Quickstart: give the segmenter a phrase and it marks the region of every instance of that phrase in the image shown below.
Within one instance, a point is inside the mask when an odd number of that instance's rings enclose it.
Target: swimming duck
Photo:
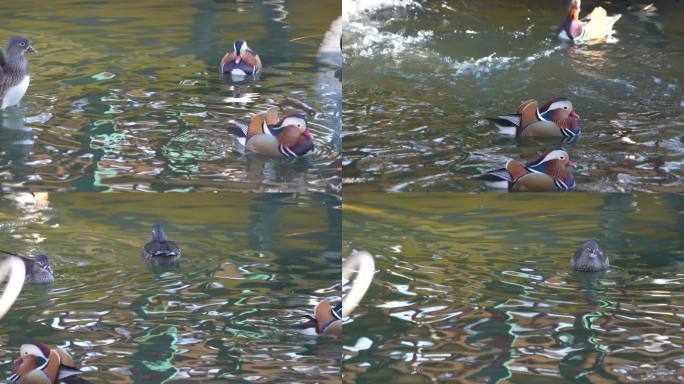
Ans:
[[[519,106],[517,114],[505,115],[501,115],[494,119],[487,119],[494,123],[502,133],[513,135],[517,137],[529,137],[533,136],[542,137],[561,137],[572,138],[580,134],[579,116],[574,110],[571,102],[566,98],[556,98],[548,102],[539,108],[536,100],[529,100],[524,102]]]
[[[160,223],[158,223],[153,226],[151,239],[142,249],[142,255],[148,263],[163,266],[174,266],[181,257],[181,251],[176,242],[169,241]]]
[[[606,38],[612,31],[614,24],[621,18],[621,14],[608,16],[606,10],[600,6],[594,8],[592,12],[580,20],[579,17],[581,4],[581,0],[569,0],[569,9],[567,17],[563,24],[559,29],[558,35],[561,40],[576,42],[581,42],[590,40]]]
[[[571,260],[571,269],[581,272],[597,272],[602,271],[608,268],[610,264],[608,258],[595,240],[589,240],[583,244],[577,252],[573,256]]]
[[[26,37],[14,35],[9,38],[6,56],[0,48],[0,109],[4,109],[19,104],[24,95],[29,87],[30,79],[28,67],[28,61],[24,55],[27,52],[36,52]]]
[[[7,313],[22,290],[26,274],[26,269],[22,260],[17,257],[13,256],[0,262],[0,284],[7,278],[8,281],[0,298],[0,319]]]
[[[371,254],[365,251],[356,252],[356,250],[345,263],[342,268],[342,281],[349,281],[353,273],[357,274],[348,293],[344,298],[342,302],[333,307],[327,299],[318,303],[314,309],[314,314],[305,316],[309,319],[308,323],[315,327],[317,334],[326,334],[341,337],[342,333],[342,319],[349,316],[358,305],[368,289],[372,281],[375,270],[374,265],[374,260]]]
[[[1,253],[17,257],[24,263],[26,279],[25,283],[42,284],[50,284],[54,283],[54,276],[50,261],[46,255],[40,254],[34,259],[29,258],[18,254],[17,253],[0,250]]]
[[[229,74],[234,76],[243,77],[249,75],[253,75],[254,76],[261,71],[262,64],[258,54],[249,48],[246,41],[242,40],[236,40],[234,43],[234,50],[224,55],[220,63],[219,71],[222,75]]]
[[[253,152],[271,156],[286,157],[298,157],[306,155],[314,149],[313,136],[307,129],[307,120],[305,116],[300,114],[289,115],[279,118],[277,107],[272,107],[267,112],[255,115],[251,120],[249,125],[240,122],[236,123],[237,128],[231,131],[238,136],[238,142],[246,149]]]
[[[488,172],[478,178],[485,181],[490,188],[501,189],[507,189],[511,191],[547,192],[554,191],[571,191],[576,187],[572,172],[567,168],[576,168],[575,164],[570,161],[568,153],[561,149],[553,149],[545,152],[536,160],[530,163],[524,164],[516,160],[509,160],[504,168]]]
[[[56,384],[69,377],[75,376],[83,373],[76,366],[70,355],[64,350],[58,347],[52,350],[48,348],[45,344],[37,341],[29,344],[23,344],[20,348],[20,356],[16,359],[13,374],[9,377],[9,381],[13,383],[26,384]]]

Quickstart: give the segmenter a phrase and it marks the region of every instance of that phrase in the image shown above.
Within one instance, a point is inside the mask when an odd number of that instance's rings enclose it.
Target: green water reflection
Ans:
[[[288,381],[339,382],[340,341],[303,335],[292,327],[322,299],[339,297],[340,261],[340,201],[327,195],[272,194],[253,196],[249,194],[71,194],[50,194],[47,206],[19,205],[6,196],[0,200],[0,243],[2,247],[33,256],[42,251],[51,257],[57,283],[48,287],[26,286],[11,311],[0,321],[0,377],[8,377],[20,345],[35,338],[51,345],[67,346],[87,374],[85,378],[94,383],[159,383],[171,380],[213,382],[223,380],[271,382],[277,379]],[[178,269],[153,270],[145,266],[140,253],[155,221],[163,224],[169,237],[179,243],[183,253]]]
[[[677,195],[629,194],[584,194],[528,196],[491,194],[345,194],[343,223],[343,254],[355,249],[367,249],[376,256],[376,277],[363,303],[345,326],[343,365],[347,382],[481,382],[673,382],[681,380],[684,355],[681,348],[682,278],[684,271],[684,197]],[[609,256],[612,266],[605,274],[575,274],[570,268],[570,257],[585,240],[595,238]]]
[[[0,32],[1,45],[13,33],[27,34],[40,53],[29,57],[32,81],[20,108],[0,112],[0,183],[7,189],[100,191],[119,190],[236,190],[323,191],[336,190],[339,183],[335,161],[340,148],[341,82],[333,76],[338,67],[330,64],[330,54],[320,50],[322,39],[341,12],[340,0],[310,2],[301,0],[228,2],[209,0],[74,1],[68,0],[48,1],[2,1],[0,8],[4,20]],[[236,139],[227,132],[233,120],[247,120],[252,114],[278,102],[284,97],[296,98],[318,111],[310,121],[316,140],[316,156],[296,162],[241,155],[236,150]],[[266,66],[259,81],[236,85],[219,77],[217,64],[236,38],[244,38],[259,52]]]

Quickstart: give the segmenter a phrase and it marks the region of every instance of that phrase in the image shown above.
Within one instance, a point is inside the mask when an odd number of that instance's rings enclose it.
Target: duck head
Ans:
[[[572,104],[567,98],[558,98],[553,100],[552,100],[540,108],[540,113],[545,119],[553,122],[558,127],[567,131],[571,132],[573,136],[579,133],[580,129],[579,122],[580,117],[574,109]]]
[[[20,348],[20,355],[14,362],[14,370],[13,374],[10,378],[10,382],[16,382],[27,376],[34,370],[43,370],[48,364],[50,353],[50,349],[44,344],[40,342],[35,342],[28,344],[23,344]]]
[[[234,50],[235,54],[239,57],[246,52],[249,48],[246,41],[242,40],[235,40],[234,43]]]
[[[589,240],[581,246],[579,250],[573,255],[571,262],[571,267],[575,270],[581,272],[597,272],[605,270],[609,267],[609,262],[608,258],[595,240]]]
[[[160,223],[155,223],[152,230],[151,241],[160,241],[158,242],[164,241],[168,241],[167,235],[165,233]]]
[[[307,124],[308,122],[306,116],[302,114],[296,114],[292,115],[287,115],[276,124],[281,127],[294,126],[298,128],[301,133],[307,130]]]
[[[39,284],[50,284],[54,283],[54,277],[53,272],[49,258],[45,255],[42,254],[37,256],[33,263],[32,269],[29,273],[29,275],[31,282]]]
[[[569,168],[575,168],[576,166],[570,159],[568,153],[562,149],[554,149],[545,152],[538,159],[531,163],[527,164],[527,168],[533,171],[544,173],[553,179],[559,189],[563,190],[574,189],[575,182],[573,174]]]
[[[37,52],[30,44],[29,40],[27,37],[19,35],[14,35],[9,38],[7,50],[9,56],[22,55],[26,52],[30,52],[34,53]]]

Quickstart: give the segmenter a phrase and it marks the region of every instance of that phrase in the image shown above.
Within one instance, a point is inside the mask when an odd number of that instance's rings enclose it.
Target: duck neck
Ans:
[[[9,56],[7,62],[3,68],[5,72],[18,75],[28,75],[28,61],[23,54],[19,53],[20,54],[14,54]]]

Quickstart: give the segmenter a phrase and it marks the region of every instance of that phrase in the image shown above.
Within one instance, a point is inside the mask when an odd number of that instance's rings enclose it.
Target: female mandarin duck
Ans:
[[[605,38],[612,33],[614,24],[621,18],[620,14],[608,16],[606,10],[599,6],[581,20],[579,18],[581,0],[569,0],[569,9],[567,17],[564,23],[559,30],[558,35],[561,40],[576,42],[580,42]]]
[[[20,255],[14,252],[10,252],[0,249],[0,253],[2,253],[19,258],[24,264],[26,283],[41,284],[50,284],[54,283],[54,276],[49,258],[45,254],[40,254],[34,259]]]
[[[524,102],[519,106],[517,114],[505,115],[501,115],[494,119],[489,119],[499,128],[502,133],[514,135],[517,137],[558,137],[573,138],[580,134],[579,116],[573,109],[572,103],[567,98],[557,98],[548,102],[539,109],[536,100],[529,100]]]
[[[165,267],[176,265],[181,256],[181,250],[175,241],[169,241],[161,225],[157,223],[153,226],[151,240],[142,247],[142,255],[147,262],[154,265],[159,265]]]
[[[258,54],[249,48],[246,41],[240,40],[236,40],[234,43],[234,51],[226,54],[221,60],[219,69],[221,74],[224,75],[229,74],[234,76],[243,77],[248,75],[252,75],[254,76],[261,71],[262,64]]]
[[[375,270],[374,267],[374,260],[370,253],[364,251],[352,253],[351,257],[347,260],[343,266],[342,273],[342,281],[349,280],[354,273],[357,273],[357,277],[353,280],[352,286],[348,293],[344,298],[342,302],[332,307],[327,299],[322,301],[316,305],[313,316],[307,316],[312,327],[315,327],[317,334],[323,334],[341,337],[342,333],[342,319],[349,316],[358,305],[367,291],[372,281]]]
[[[75,365],[73,360],[67,352],[60,348],[53,350],[49,349],[46,345],[40,342],[34,342],[34,343],[22,345],[20,349],[20,356],[15,362],[13,373],[9,378],[9,382],[23,384],[55,384],[60,382],[65,379],[83,373]]]
[[[27,52],[37,52],[30,44],[28,38],[21,36],[11,36],[8,42],[7,55],[0,49],[0,109],[4,109],[19,104],[29,86],[30,78],[28,68],[28,61],[24,55]]]
[[[255,115],[251,120],[249,125],[242,123],[236,123],[237,128],[231,131],[238,136],[239,143],[246,149],[253,152],[271,156],[286,157],[298,157],[306,155],[314,149],[313,135],[308,130],[306,117],[300,114],[284,116],[280,119],[277,107],[272,107],[267,112]]]
[[[489,187],[499,189],[507,189],[511,191],[548,192],[553,191],[571,191],[576,187],[572,172],[567,168],[573,168],[577,166],[570,161],[568,153],[560,148],[544,152],[535,162],[524,164],[516,160],[509,160],[504,168],[488,172],[478,178],[485,181]]]

